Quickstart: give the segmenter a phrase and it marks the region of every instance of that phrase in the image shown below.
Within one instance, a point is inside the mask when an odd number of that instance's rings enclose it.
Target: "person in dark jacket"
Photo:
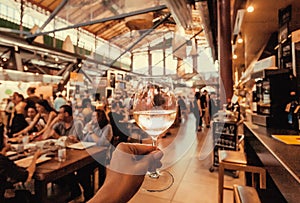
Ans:
[[[196,92],[194,98],[194,99],[195,100],[191,101],[190,106],[190,113],[191,111],[194,115],[196,119],[196,132],[202,130],[202,122],[201,118],[202,114],[202,111],[200,103],[200,92]]]
[[[5,198],[5,190],[13,187],[13,184],[17,182],[29,182],[32,178],[33,175],[36,168],[36,161],[41,154],[40,150],[37,151],[34,155],[31,163],[28,168],[23,168],[18,166],[11,160],[6,156],[5,157],[7,149],[8,151],[9,146],[7,143],[7,138],[5,134],[4,136],[4,126],[1,122],[0,127],[0,180],[0,201],[1,203],[10,202],[18,202],[17,198],[18,197],[10,198],[11,199]]]

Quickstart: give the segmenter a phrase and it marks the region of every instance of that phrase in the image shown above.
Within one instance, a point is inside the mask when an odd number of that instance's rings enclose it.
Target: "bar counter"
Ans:
[[[300,201],[300,145],[288,145],[275,139],[270,135],[274,134],[289,135],[293,134],[297,134],[297,132],[288,130],[272,129],[256,125],[249,122],[244,122],[245,146],[245,150],[251,161],[251,155],[253,160],[253,156],[255,156],[256,161],[263,165],[267,171],[268,175],[268,179],[273,179],[267,182],[267,189],[273,186],[268,182],[274,183],[275,186],[280,192],[279,196],[282,196],[286,202],[291,203],[295,203]],[[280,200],[272,195],[268,196],[277,202],[283,202]],[[277,192],[272,192],[277,195]]]

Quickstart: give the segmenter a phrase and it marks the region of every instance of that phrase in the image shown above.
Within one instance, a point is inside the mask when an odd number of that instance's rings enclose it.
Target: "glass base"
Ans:
[[[166,171],[157,171],[156,173],[154,172],[149,172],[146,174],[144,182],[143,181],[142,189],[147,191],[150,192],[160,192],[164,191],[168,189],[172,186],[174,182],[174,178],[172,174],[170,172]]]

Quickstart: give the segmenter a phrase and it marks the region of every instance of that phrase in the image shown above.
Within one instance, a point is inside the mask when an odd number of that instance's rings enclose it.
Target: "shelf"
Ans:
[[[234,149],[235,151],[236,147],[232,146],[225,145],[219,144],[215,144],[216,147],[220,147],[225,148]]]
[[[216,134],[227,136],[235,136],[235,134],[231,134],[218,132],[213,132]]]

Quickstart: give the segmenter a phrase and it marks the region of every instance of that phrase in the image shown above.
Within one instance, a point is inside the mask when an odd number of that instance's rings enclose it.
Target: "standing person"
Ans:
[[[61,106],[66,104],[67,102],[63,97],[61,93],[60,92],[56,98],[55,97],[54,104],[54,109],[57,111],[59,111],[59,109]]]
[[[194,99],[195,100],[191,101],[190,106],[190,113],[191,111],[194,115],[196,119],[196,132],[202,130],[202,121],[201,119],[202,111],[200,103],[200,92],[196,92],[194,98]]]
[[[209,98],[207,90],[204,90],[200,98],[202,113],[201,119],[203,123],[203,119],[207,128],[211,127],[210,126],[209,121],[209,109],[208,104]]]
[[[181,119],[181,122],[184,122],[187,118],[187,108],[185,102],[181,96],[178,96],[178,101],[179,111]]]
[[[84,94],[86,94],[83,96],[85,96],[82,100],[82,104],[83,108],[86,108],[88,102],[89,103],[91,104],[92,101],[91,100],[87,89]]]
[[[210,94],[209,107],[209,111],[211,120],[212,119],[215,113],[216,114],[218,112],[219,108],[216,94],[217,93],[213,92]]]
[[[27,94],[28,96],[25,100],[25,102],[28,104],[26,105],[33,106],[41,99],[39,97],[35,95],[35,92],[36,88],[34,87],[29,87],[27,90]]]
[[[13,100],[12,100],[15,106],[11,117],[9,128],[9,137],[12,137],[14,133],[16,133],[22,130],[28,126],[28,124],[25,119],[25,112],[26,102],[24,102],[24,98],[23,95],[16,92],[13,95]]]
[[[12,113],[14,108],[14,104],[12,100],[13,96],[9,96],[11,97],[7,98],[7,102],[5,107],[5,111],[6,117],[5,124],[8,128],[10,122]]]

